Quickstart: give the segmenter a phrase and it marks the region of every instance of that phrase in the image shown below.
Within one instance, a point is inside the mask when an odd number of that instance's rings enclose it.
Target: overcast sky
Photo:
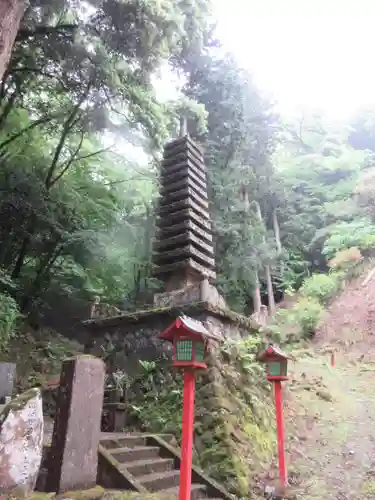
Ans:
[[[299,108],[310,110],[320,109],[336,118],[345,118],[361,106],[368,104],[375,104],[375,68],[374,59],[375,37],[375,0],[213,0],[220,38],[228,49],[234,53],[241,65],[252,73],[256,82],[263,90],[271,92],[280,105],[281,110],[288,114]]]

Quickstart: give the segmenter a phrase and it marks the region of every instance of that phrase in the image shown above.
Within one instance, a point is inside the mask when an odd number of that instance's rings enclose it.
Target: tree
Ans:
[[[20,23],[21,20],[24,13],[25,7],[23,0],[1,0],[0,3],[0,81],[3,76],[10,58],[13,45],[16,38]]]
[[[249,207],[253,200],[260,201],[264,195],[272,170],[270,162],[276,139],[277,121],[272,111],[272,105],[262,98],[248,74],[240,68],[231,57],[211,48],[209,52],[191,60],[189,70],[190,78],[185,89],[187,95],[205,106],[208,113],[207,134],[197,134],[197,139],[202,142],[206,153],[206,158],[216,250],[218,274],[218,286],[233,308],[242,310],[260,307],[259,294],[253,295],[253,291],[258,289],[257,278],[267,252],[263,240],[263,231],[255,214]],[[194,135],[194,126],[190,123],[190,130]]]
[[[94,294],[123,305],[125,297],[130,308],[140,296],[156,285],[151,278],[150,265],[156,171],[152,158],[158,155],[176,114],[176,103],[159,103],[151,82],[162,65],[169,64],[176,69],[183,69],[186,58],[200,51],[205,42],[209,2],[202,0],[188,3],[142,1],[94,3],[85,13],[81,10],[89,4],[61,2],[31,2],[23,20],[9,65],[0,86],[0,175],[2,188],[0,192],[0,266],[14,283],[13,292],[24,311],[33,310],[40,300],[46,302],[54,293],[86,299]],[[123,147],[136,143],[148,154],[151,163],[145,166],[126,161],[113,152],[112,140]]]
[[[284,251],[293,258],[285,263],[289,274],[284,279],[294,281],[294,286],[299,286],[303,275],[313,270],[326,270],[327,262],[323,249],[326,241],[335,226],[345,221],[349,222],[364,215],[355,198],[355,190],[361,176],[368,168],[368,153],[353,149],[348,143],[350,129],[331,123],[318,116],[304,116],[292,124],[286,124],[283,145],[278,151],[274,159],[276,166],[277,185],[281,186],[286,194],[282,208],[279,212],[280,236]],[[297,269],[295,274],[293,268]]]

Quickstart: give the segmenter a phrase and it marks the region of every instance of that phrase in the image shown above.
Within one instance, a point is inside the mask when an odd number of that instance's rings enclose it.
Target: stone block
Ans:
[[[100,438],[100,428],[104,389],[105,366],[102,360],[91,356],[82,355],[64,361],[61,374],[55,423],[53,431],[49,470],[47,480],[47,487],[48,491],[64,492],[70,490],[90,488],[96,484],[98,458],[98,449]]]
[[[16,378],[16,364],[10,363],[0,363],[0,404],[5,402],[5,398],[12,396],[14,386]]]
[[[43,448],[43,414],[41,393],[39,389],[31,389],[12,400],[3,410],[0,416],[0,493],[21,493],[26,495],[34,490],[36,483],[42,458]]]

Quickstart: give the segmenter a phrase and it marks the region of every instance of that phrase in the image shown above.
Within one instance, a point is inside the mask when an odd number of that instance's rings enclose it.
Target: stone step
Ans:
[[[157,491],[173,488],[179,486],[180,474],[180,470],[172,470],[162,473],[155,473],[143,476],[137,477],[137,479],[148,491],[153,492],[159,492]]]
[[[123,448],[131,448],[143,446],[146,446],[146,437],[141,435],[128,435],[116,440],[101,440],[100,444],[109,450],[115,449],[120,447]]]
[[[191,500],[195,500],[207,498],[207,491],[205,486],[201,484],[192,484],[191,489]],[[162,493],[162,497],[168,499],[166,498],[171,498],[175,497],[178,498],[179,494],[179,486],[175,487],[166,489],[158,493]]]
[[[159,457],[160,453],[160,448],[156,446],[139,446],[132,448],[125,447],[121,448],[111,449],[110,452],[117,461],[121,463],[131,462]]]
[[[128,462],[123,465],[134,477],[145,476],[149,474],[166,472],[174,469],[174,459],[166,458],[154,458],[150,459]]]

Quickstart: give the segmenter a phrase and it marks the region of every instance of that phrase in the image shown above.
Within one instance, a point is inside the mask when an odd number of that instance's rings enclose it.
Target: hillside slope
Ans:
[[[355,360],[358,357],[364,356],[368,360],[375,360],[375,277],[367,281],[366,278],[370,275],[366,273],[348,284],[341,293],[331,304],[328,308],[316,333],[315,339],[315,343],[319,345],[328,344],[334,348],[338,348],[338,357],[345,355],[345,359]]]
[[[304,500],[332,499],[347,500],[369,500],[375,498],[375,440],[373,421],[375,410],[375,392],[373,388],[373,376],[375,369],[375,279],[371,280],[364,286],[365,275],[349,283],[345,289],[330,305],[320,325],[313,343],[307,349],[293,352],[296,359],[291,366],[292,381],[286,387],[286,423],[288,435],[288,455],[290,482]],[[335,348],[335,368],[330,365],[330,348]]]

